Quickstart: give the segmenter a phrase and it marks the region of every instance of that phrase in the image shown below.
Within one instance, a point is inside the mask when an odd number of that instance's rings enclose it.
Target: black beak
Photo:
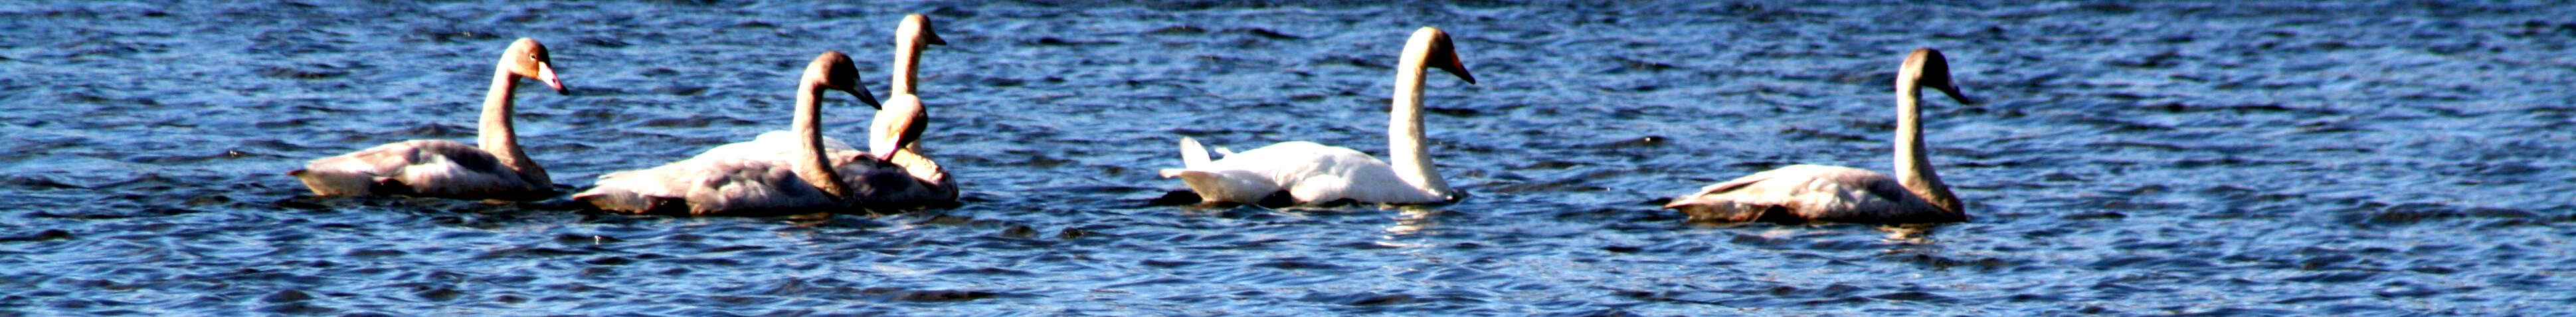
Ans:
[[[863,103],[868,105],[875,109],[882,110],[883,107],[880,101],[871,94],[868,90],[860,88],[839,88],[857,98]]]

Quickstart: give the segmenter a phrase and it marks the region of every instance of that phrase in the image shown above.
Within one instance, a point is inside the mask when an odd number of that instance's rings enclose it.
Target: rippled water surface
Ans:
[[[835,312],[1152,315],[1425,313],[1698,315],[1739,313],[1850,314],[2576,314],[2576,38],[2576,6],[2543,2],[2179,3],[2059,2],[1964,5],[1863,3],[1363,4],[739,3],[735,2],[429,3],[316,0],[289,2],[8,2],[0,11],[0,200],[0,307],[10,312],[191,314],[211,312],[517,314],[638,312],[694,315]],[[787,125],[794,76],[816,52],[845,50],[882,75],[899,15],[926,13],[948,43],[923,56],[923,93],[935,119],[926,147],[961,179],[963,207],[814,219],[640,217],[577,211],[558,201],[522,204],[411,198],[313,198],[285,172],[313,159],[404,139],[470,139],[492,60],[515,37],[545,40],[574,96],[521,89],[518,121],[527,147],[567,187],[587,186],[596,174],[656,165]],[[1454,205],[1421,207],[1211,208],[1149,204],[1180,184],[1154,173],[1180,164],[1174,144],[1182,135],[1237,149],[1302,139],[1381,153],[1394,55],[1415,26],[1449,29],[1479,84],[1436,76],[1428,86],[1430,136],[1444,175],[1474,197]],[[1924,112],[1936,165],[1976,219],[1914,232],[1859,225],[1692,224],[1652,202],[1738,175],[1799,162],[1887,169],[1893,117],[1888,85],[1905,50],[1943,48],[1976,106],[1934,98]],[[831,136],[860,138],[870,110],[843,102],[828,110]]]

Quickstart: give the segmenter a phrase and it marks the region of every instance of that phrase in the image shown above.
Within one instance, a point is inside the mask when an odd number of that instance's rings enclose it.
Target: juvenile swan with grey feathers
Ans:
[[[1898,116],[1894,161],[1896,177],[1856,168],[1814,165],[1794,165],[1757,173],[1704,187],[1698,192],[1676,198],[1663,207],[1687,213],[1693,220],[1791,222],[1816,221],[1883,224],[1960,222],[1968,220],[1963,205],[1935,173],[1925,154],[1926,147],[1921,138],[1920,88],[1929,86],[1962,103],[1975,104],[1975,100],[1962,94],[1953,82],[1945,59],[1939,51],[1927,48],[1913,51],[1906,59],[1895,80]]]
[[[841,90],[872,106],[881,106],[860,84],[856,70],[846,55],[838,52],[825,52],[809,63],[798,88],[791,131],[799,145],[793,158],[768,158],[727,155],[703,155],[649,169],[603,174],[595,187],[573,195],[575,199],[607,211],[683,215],[757,215],[838,211],[848,208],[859,190],[849,181],[835,165],[850,164],[889,169],[899,168],[883,162],[884,156],[826,154],[821,131],[821,100],[829,90]],[[889,102],[917,102],[905,97]]]
[[[316,159],[303,168],[286,173],[297,178],[317,195],[336,196],[406,195],[450,198],[531,200],[545,198],[556,193],[546,171],[523,152],[517,141],[512,125],[513,93],[519,78],[533,78],[563,94],[565,90],[552,68],[550,58],[543,45],[532,39],[522,38],[512,43],[497,63],[481,113],[476,146],[448,140],[413,140],[381,145],[347,154]]]

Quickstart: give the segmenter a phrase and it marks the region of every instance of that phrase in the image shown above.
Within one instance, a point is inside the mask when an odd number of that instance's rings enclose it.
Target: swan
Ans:
[[[1954,84],[1945,59],[1939,51],[1927,48],[1910,52],[1895,80],[1898,120],[1895,141],[1894,169],[1896,177],[1857,168],[1800,164],[1766,171],[1707,186],[1696,193],[1680,196],[1662,207],[1687,213],[1692,220],[1790,222],[1817,221],[1884,224],[1965,222],[1968,218],[1962,204],[1934,172],[1922,140],[1919,105],[1922,86],[1933,88],[1966,105],[1978,102],[1962,94]]]
[[[512,124],[513,92],[519,78],[533,78],[561,93],[568,94],[553,69],[546,48],[533,39],[521,38],[512,43],[497,63],[481,114],[476,146],[448,140],[412,140],[381,145],[351,153],[311,160],[305,168],[288,172],[319,196],[405,195],[456,198],[497,198],[519,200],[538,199],[553,195],[555,191],[546,171],[523,152],[517,141]]]
[[[856,190],[853,183],[837,165],[852,165],[894,168],[882,163],[882,156],[827,154],[825,141],[821,134],[821,101],[828,89],[843,91],[872,106],[883,107],[861,86],[850,58],[839,52],[825,52],[810,62],[799,85],[792,128],[802,148],[795,157],[767,159],[752,157],[703,155],[649,169],[617,172],[603,175],[593,188],[574,194],[573,198],[604,210],[623,212],[699,215],[744,215],[806,211],[831,211],[848,207]],[[913,99],[897,97],[889,103],[918,103]],[[889,142],[913,139],[902,136],[887,136]]]
[[[867,180],[858,196],[860,206],[874,208],[893,208],[954,203],[958,196],[958,189],[941,166],[920,152],[917,141],[927,128],[928,119],[922,103],[918,101],[916,76],[921,51],[932,45],[948,45],[933,30],[927,16],[909,13],[899,24],[895,39],[896,47],[891,67],[890,94],[906,102],[888,102],[873,118],[870,130],[872,136],[868,153],[878,153],[880,161],[895,165],[898,169],[851,165],[842,167],[851,178]]]
[[[930,45],[946,45],[945,41],[933,31],[926,16],[919,14],[909,14],[900,22],[896,35],[889,96],[914,94],[917,89],[917,72],[920,53]],[[794,157],[801,149],[801,136],[791,131],[780,130],[766,132],[757,136],[753,140],[722,145],[703,152],[695,158],[734,157],[764,159]],[[839,139],[825,136],[826,151],[853,151],[858,150]],[[871,149],[869,153],[890,153],[885,149]]]
[[[941,166],[921,153],[915,142],[926,131],[927,115],[917,97],[917,72],[920,54],[931,45],[947,45],[945,41],[934,32],[927,17],[920,14],[909,14],[902,19],[896,32],[889,101],[881,104],[869,130],[875,136],[870,139],[868,152],[861,152],[836,138],[824,137],[825,151],[845,179],[861,189],[855,193],[858,207],[895,208],[948,203],[958,198],[958,189]],[[801,134],[791,131],[770,131],[757,136],[754,140],[723,145],[708,150],[691,159],[738,158],[761,160],[783,160],[797,157],[802,149]],[[899,168],[889,169],[878,166],[880,162],[893,164]],[[874,160],[858,160],[852,156],[874,156]],[[896,98],[914,99],[910,102],[894,102]]]
[[[1355,150],[1302,141],[1285,142],[1228,155],[1224,159],[1210,161],[1208,152],[1194,138],[1182,137],[1180,145],[1185,168],[1160,170],[1163,178],[1178,177],[1206,203],[1260,203],[1267,199],[1276,200],[1287,199],[1302,204],[1335,202],[1345,200],[1368,203],[1421,204],[1453,202],[1465,196],[1447,186],[1424,148],[1421,97],[1427,68],[1444,69],[1471,84],[1476,82],[1458,57],[1448,34],[1434,27],[1424,27],[1414,32],[1404,49],[1396,74],[1389,130],[1390,157],[1396,161],[1395,166]],[[1288,197],[1273,197],[1283,193]]]

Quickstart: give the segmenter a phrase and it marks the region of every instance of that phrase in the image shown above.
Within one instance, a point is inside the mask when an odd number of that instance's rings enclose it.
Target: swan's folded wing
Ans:
[[[697,171],[693,160],[673,163],[647,169],[623,171],[601,175],[593,187],[573,195],[574,199],[592,204],[599,209],[632,213],[643,213],[650,212],[676,202],[685,203],[683,189],[700,181],[687,177]]]
[[[790,131],[781,130],[762,133],[753,140],[726,144],[711,148],[691,158],[690,160],[736,158],[762,160],[781,160],[793,158],[804,145],[798,141],[800,137]],[[826,136],[823,141],[827,151],[855,151],[856,149],[848,144],[832,137]]]
[[[479,148],[449,140],[412,140],[381,145],[343,155],[322,158],[311,161],[306,168],[288,173],[301,179],[319,195],[406,194],[430,196],[463,196],[530,191],[550,190],[550,185],[529,184],[513,169],[500,163],[497,158]]]

